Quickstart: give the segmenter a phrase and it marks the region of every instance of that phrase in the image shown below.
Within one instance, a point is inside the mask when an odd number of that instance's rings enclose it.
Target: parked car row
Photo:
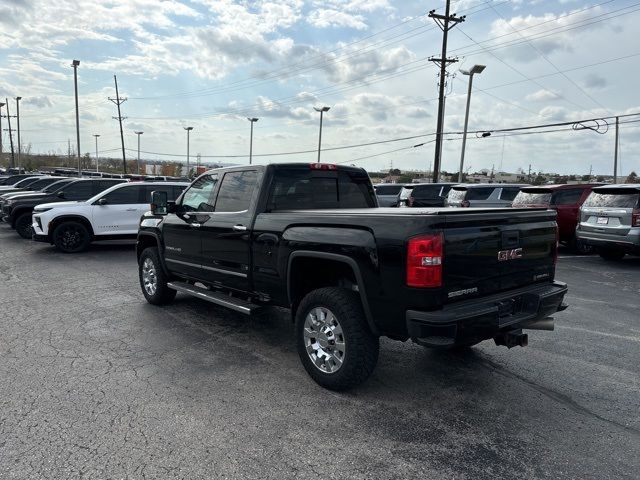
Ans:
[[[85,250],[92,241],[136,238],[139,217],[149,208],[152,191],[165,192],[170,199],[176,199],[189,182],[138,182],[125,179],[99,178],[70,178],[39,175],[34,177],[13,176],[0,180],[0,219],[13,229],[23,238],[51,243],[64,253],[73,253]]]

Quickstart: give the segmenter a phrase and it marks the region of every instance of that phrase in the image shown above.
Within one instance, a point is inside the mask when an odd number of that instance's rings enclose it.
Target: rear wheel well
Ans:
[[[323,258],[309,257],[298,257],[293,259],[289,272],[289,292],[293,312],[297,307],[304,297],[310,292],[317,289],[327,287],[341,287],[351,290],[358,291],[358,284],[356,276],[351,266],[342,261]]]
[[[86,227],[92,238],[94,235],[93,229],[90,221],[86,217],[80,216],[62,216],[56,218],[50,222],[48,232],[51,237],[56,228],[61,224],[67,222],[76,222],[80,223]]]

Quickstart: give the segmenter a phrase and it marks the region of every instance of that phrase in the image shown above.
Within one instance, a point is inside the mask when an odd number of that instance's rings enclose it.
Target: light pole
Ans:
[[[79,118],[78,98],[77,75],[77,68],[80,64],[80,61],[76,60],[72,60],[72,66],[74,70],[74,80],[75,102],[76,125],[77,143],[78,169],[78,176],[81,176],[81,164],[80,141]]]
[[[319,163],[320,161],[321,147],[322,131],[323,119],[323,114],[331,109],[327,106],[323,106],[325,107],[314,107],[314,110],[320,113],[319,139],[318,150],[318,158],[317,162]]]
[[[2,144],[2,129],[1,125],[2,111],[2,107],[6,106],[4,102],[0,102],[0,160],[1,162],[3,153]]]
[[[468,89],[466,108],[464,127],[462,146],[459,171],[458,182],[462,183],[463,172],[465,151],[467,135],[468,122],[470,106],[470,101],[472,89],[473,78],[474,74],[481,74],[486,67],[485,65],[474,65],[469,71],[460,70],[463,74],[469,76]]]
[[[188,127],[183,127],[187,132],[187,177],[189,178],[190,176],[189,161],[190,135],[190,131],[192,131],[194,127],[190,126]]]
[[[19,105],[19,101],[23,98],[21,97],[16,97],[16,107],[17,129],[17,139],[18,143],[17,160],[18,168],[20,168],[21,164],[20,156],[21,152],[20,128],[20,120]]]
[[[252,162],[252,153],[253,133],[253,128],[254,123],[258,121],[260,119],[253,117],[247,117],[247,118],[250,122],[251,127],[250,132],[250,154],[249,163],[251,166]]]
[[[140,136],[145,132],[141,131],[134,131],[137,136],[137,147],[138,145],[137,154],[137,172],[139,176],[140,174]]]
[[[98,138],[101,136],[98,134],[93,134],[93,135],[95,138],[96,159],[96,172],[99,172],[98,147]]]

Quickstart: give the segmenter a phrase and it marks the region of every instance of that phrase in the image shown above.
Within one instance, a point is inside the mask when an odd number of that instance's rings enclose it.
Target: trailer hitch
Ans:
[[[502,333],[494,337],[495,345],[502,345],[511,348],[517,346],[524,347],[528,345],[528,335],[522,332],[522,329],[517,329]]]

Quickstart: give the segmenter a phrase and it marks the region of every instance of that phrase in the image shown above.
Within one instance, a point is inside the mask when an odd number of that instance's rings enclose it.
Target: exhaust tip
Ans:
[[[528,345],[528,335],[521,331],[523,330],[519,329],[499,334],[494,338],[494,342],[499,346],[505,346],[510,349],[516,346],[525,347]]]

